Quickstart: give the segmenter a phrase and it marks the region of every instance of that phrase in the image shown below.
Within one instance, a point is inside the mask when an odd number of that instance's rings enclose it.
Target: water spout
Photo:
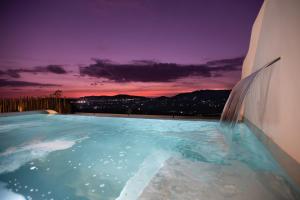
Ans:
[[[233,128],[236,124],[238,121],[239,116],[242,105],[245,98],[251,86],[251,85],[259,73],[261,72],[268,67],[280,60],[280,56],[265,65],[261,68],[243,79],[242,79],[234,86],[226,103],[222,113],[221,118],[220,120],[221,124],[225,124]]]

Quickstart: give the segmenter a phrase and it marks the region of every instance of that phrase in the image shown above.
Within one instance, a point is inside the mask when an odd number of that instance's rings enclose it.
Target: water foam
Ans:
[[[0,154],[0,174],[11,172],[16,170],[26,163],[36,159],[39,159],[45,157],[50,153],[55,151],[67,149],[73,146],[77,141],[81,141],[82,139],[73,140],[61,139],[55,139],[57,140],[49,141],[32,141],[29,143],[20,146],[12,147],[9,148]]]
[[[26,200],[25,197],[12,191],[12,190],[6,188],[6,184],[1,182],[0,183],[0,195],[1,199],[10,200]]]

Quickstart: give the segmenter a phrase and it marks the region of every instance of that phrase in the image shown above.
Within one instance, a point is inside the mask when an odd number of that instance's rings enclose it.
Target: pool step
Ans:
[[[165,165],[160,170],[151,181],[139,197],[139,200],[211,200],[241,200],[239,199],[248,200],[289,200],[298,199],[294,191],[289,186],[284,179],[279,176],[270,173],[256,172],[252,170],[244,164],[236,162],[226,166],[201,162],[195,162],[188,160],[174,157],[166,161]]]

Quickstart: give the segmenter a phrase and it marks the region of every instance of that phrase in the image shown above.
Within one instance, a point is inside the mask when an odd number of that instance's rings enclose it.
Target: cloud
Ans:
[[[21,78],[20,73],[34,73],[32,74],[41,73],[48,73],[61,74],[65,74],[68,72],[60,65],[49,65],[47,66],[38,66],[31,69],[20,68],[18,69],[9,69],[5,71],[0,71],[0,76],[6,75],[12,78]]]
[[[13,78],[20,78],[19,72],[20,74],[21,70],[21,69],[16,70],[10,69],[8,70],[6,70],[5,74]]]
[[[58,74],[66,74],[67,72],[62,66],[58,65],[49,65],[45,67],[37,67],[35,68],[36,72],[46,72],[46,73],[48,72]]]
[[[218,60],[208,61],[207,64],[210,65],[224,65],[228,64],[232,65],[236,64],[238,65],[242,64],[242,63],[244,59],[244,57],[236,57],[238,58],[224,59]]]
[[[20,81],[8,80],[4,79],[0,79],[0,87],[31,87],[29,86],[36,87],[45,87],[58,86],[62,86],[60,85],[55,84],[39,83],[34,82]]]
[[[207,77],[222,76],[222,72],[236,71],[240,70],[244,57],[239,57],[237,58],[227,59],[210,61],[204,64],[186,65],[182,65],[174,63],[164,63],[146,60],[135,60],[128,64],[116,64],[108,60],[94,59],[95,63],[84,67],[79,67],[80,75],[83,76],[88,76],[98,78],[105,78],[117,82],[171,82],[176,80],[182,78],[193,76]]]

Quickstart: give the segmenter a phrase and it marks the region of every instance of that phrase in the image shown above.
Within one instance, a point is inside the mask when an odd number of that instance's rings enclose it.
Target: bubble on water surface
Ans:
[[[110,162],[108,161],[104,161],[103,164],[108,164]]]
[[[32,166],[31,168],[30,166],[30,170],[35,170],[39,169],[35,166]]]

